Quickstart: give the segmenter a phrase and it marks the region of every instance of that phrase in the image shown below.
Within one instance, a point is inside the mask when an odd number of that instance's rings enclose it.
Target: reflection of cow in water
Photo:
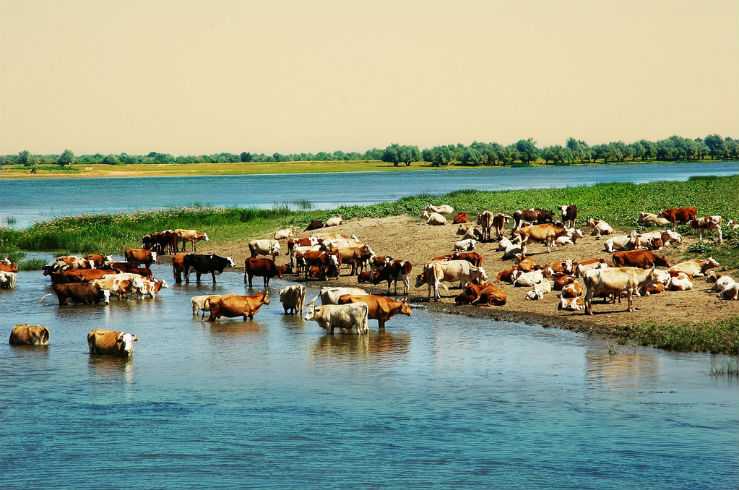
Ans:
[[[367,357],[371,355],[386,356],[399,356],[408,353],[411,339],[410,335],[406,333],[390,333],[386,331],[371,331],[368,335],[357,336],[353,335],[326,335],[321,337],[314,346],[313,351],[314,355],[330,357],[343,356],[358,356]]]

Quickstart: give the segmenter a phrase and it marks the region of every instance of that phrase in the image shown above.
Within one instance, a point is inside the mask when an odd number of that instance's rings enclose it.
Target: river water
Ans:
[[[331,208],[345,204],[370,204],[422,193],[440,194],[460,189],[494,190],[574,186],[606,182],[646,182],[658,180],[685,180],[694,175],[731,175],[739,173],[739,160],[714,163],[667,163],[520,168],[481,168],[465,170],[431,170],[397,173],[393,172],[335,173],[280,175],[251,175],[237,176],[92,179],[0,180],[0,225],[5,225],[9,217],[19,228],[54,217],[94,213],[124,212],[133,210],[189,206],[195,204],[226,207],[243,206],[270,207],[277,203],[290,203],[300,200],[310,201],[315,208]]]
[[[414,316],[393,318],[382,335],[372,320],[370,336],[326,336],[316,324],[283,315],[277,298],[260,310],[255,321],[228,320],[210,324],[191,317],[191,295],[245,291],[240,274],[224,272],[217,286],[173,286],[156,299],[99,306],[57,307],[55,297],[38,302],[49,286],[39,272],[23,272],[16,291],[0,291],[0,337],[6,338],[15,322],[39,322],[52,329],[49,348],[14,348],[0,342],[0,488],[442,488],[735,488],[739,481],[739,387],[735,378],[710,376],[710,369],[736,360],[705,354],[684,354],[621,346],[610,354],[607,341],[560,330],[415,310]],[[124,329],[140,337],[131,361],[89,357],[85,334],[94,327]],[[156,275],[169,278],[170,268],[155,265]]]

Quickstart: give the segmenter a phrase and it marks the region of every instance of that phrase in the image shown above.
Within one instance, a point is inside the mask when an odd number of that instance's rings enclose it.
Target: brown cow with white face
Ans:
[[[130,263],[143,264],[149,266],[157,261],[157,253],[153,251],[142,248],[127,248],[124,252],[125,260]]]
[[[412,310],[409,304],[404,300],[397,301],[383,296],[371,295],[362,295],[358,296],[348,295],[344,295],[339,298],[338,304],[363,303],[368,304],[368,318],[378,320],[378,327],[383,330],[387,321],[395,315],[399,313],[407,316],[411,316]]]
[[[96,329],[89,332],[87,336],[87,340],[90,354],[95,355],[108,355],[124,357],[128,357],[133,354],[134,346],[134,342],[138,342],[138,336],[129,333],[115,330]]]

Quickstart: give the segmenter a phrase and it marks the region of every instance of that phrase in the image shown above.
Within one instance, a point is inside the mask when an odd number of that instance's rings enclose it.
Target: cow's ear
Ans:
[[[132,336],[134,342],[138,342],[139,338],[138,340],[138,337],[135,335]]]

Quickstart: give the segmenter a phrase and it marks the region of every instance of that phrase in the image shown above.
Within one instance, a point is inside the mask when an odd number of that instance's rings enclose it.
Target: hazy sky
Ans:
[[[675,134],[693,137],[713,132],[739,137],[739,0],[505,1],[501,0],[459,1],[403,0],[362,2],[346,1],[129,1],[80,0],[50,1],[0,0],[0,154],[26,149],[36,152],[147,152],[198,153],[222,151],[276,151],[361,150],[394,142],[429,145],[479,140],[509,143],[521,137],[533,137],[540,144],[557,143],[572,135],[593,142],[665,137]]]

